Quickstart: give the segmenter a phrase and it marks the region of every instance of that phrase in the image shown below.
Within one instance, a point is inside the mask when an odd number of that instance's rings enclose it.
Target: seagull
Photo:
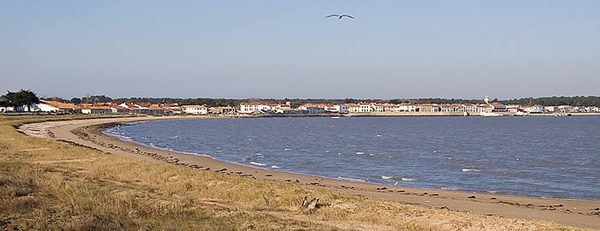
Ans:
[[[354,17],[350,15],[342,14],[344,15],[332,14],[327,16],[326,17],[326,18],[335,17],[336,17],[341,20],[343,17],[347,17],[353,19],[354,19]]]

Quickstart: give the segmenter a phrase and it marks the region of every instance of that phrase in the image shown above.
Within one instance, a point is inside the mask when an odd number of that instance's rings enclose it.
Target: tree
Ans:
[[[67,103],[70,102],[70,101],[57,96],[52,96],[54,97],[43,97],[39,99],[41,99],[49,101],[54,101],[63,103]]]
[[[8,91],[8,92],[5,96],[8,102],[8,105],[17,108],[15,107],[25,106],[27,107],[27,111],[31,112],[31,105],[34,104],[39,103],[40,101],[36,94],[33,92],[29,90],[24,90],[22,89],[18,92],[12,92]]]
[[[77,105],[81,103],[82,101],[82,99],[75,97],[71,99],[70,102]]]
[[[0,96],[0,107],[5,107],[10,106],[9,103],[9,102],[6,98],[5,96]]]
[[[92,96],[88,96],[84,97],[81,99],[82,103],[93,103],[91,104],[98,103],[105,103],[114,101],[111,98],[104,95],[90,95]]]

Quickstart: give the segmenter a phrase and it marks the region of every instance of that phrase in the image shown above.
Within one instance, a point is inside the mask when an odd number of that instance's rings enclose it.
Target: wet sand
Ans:
[[[418,205],[425,207],[489,215],[528,219],[545,220],[550,220],[566,225],[596,229],[600,230],[600,201],[593,201],[569,199],[554,199],[496,194],[487,194],[440,190],[412,188],[326,178],[322,177],[277,171],[272,169],[248,167],[219,161],[209,157],[185,154],[152,148],[122,141],[116,138],[101,134],[102,130],[117,123],[166,119],[197,119],[201,117],[172,117],[136,117],[48,122],[24,125],[19,129],[26,134],[92,148],[111,154],[144,161],[165,161],[184,167],[190,167],[205,171],[216,171],[225,174],[235,174],[256,179],[265,179],[302,185],[309,188],[323,188],[332,189],[342,192]]]

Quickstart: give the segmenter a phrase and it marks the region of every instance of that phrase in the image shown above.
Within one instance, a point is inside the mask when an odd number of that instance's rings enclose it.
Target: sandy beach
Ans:
[[[566,225],[596,229],[600,229],[600,201],[592,201],[568,199],[554,199],[494,194],[480,194],[466,192],[411,188],[325,178],[317,176],[306,175],[237,165],[216,160],[209,157],[185,154],[156,149],[127,142],[101,134],[102,130],[117,123],[166,119],[196,119],[200,117],[129,117],[119,118],[47,122],[22,125],[19,130],[29,135],[69,143],[75,145],[82,145],[115,155],[122,156],[142,161],[166,161],[184,167],[195,168],[201,171],[216,171],[225,174],[234,174],[257,179],[265,179],[302,185],[311,188],[324,188],[336,190],[341,192],[418,205],[429,208],[442,209],[495,216],[541,220],[550,220]]]

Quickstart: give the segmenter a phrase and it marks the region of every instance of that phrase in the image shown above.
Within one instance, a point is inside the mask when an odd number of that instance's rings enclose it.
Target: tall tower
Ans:
[[[485,96],[484,98],[484,102],[487,104],[489,104],[489,100],[488,96]]]

